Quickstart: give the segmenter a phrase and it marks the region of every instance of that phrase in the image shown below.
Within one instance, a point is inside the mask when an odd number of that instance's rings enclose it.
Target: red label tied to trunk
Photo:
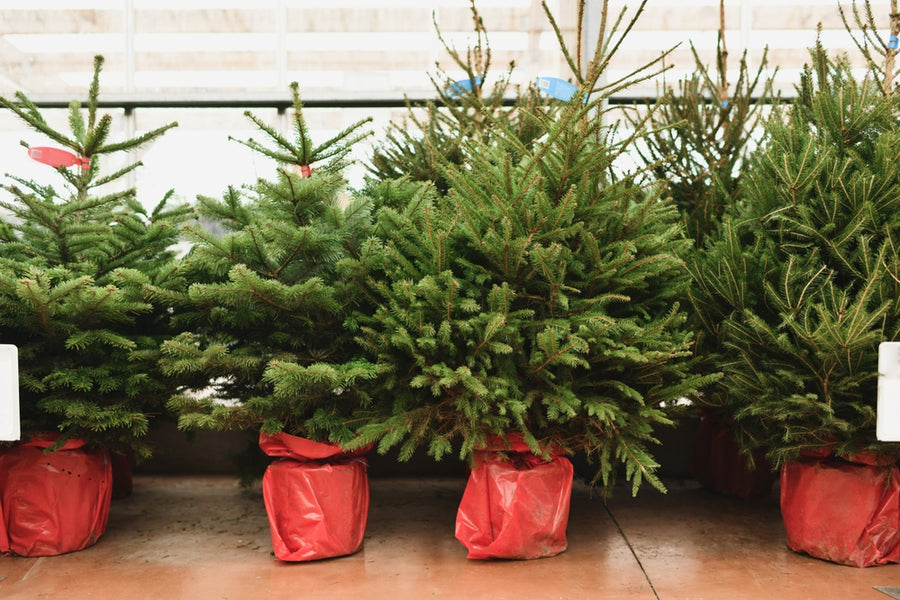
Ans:
[[[33,147],[28,149],[28,156],[35,160],[53,167],[62,167],[79,166],[84,170],[90,168],[90,158],[86,157],[80,157],[68,151],[56,148],[48,147]]]

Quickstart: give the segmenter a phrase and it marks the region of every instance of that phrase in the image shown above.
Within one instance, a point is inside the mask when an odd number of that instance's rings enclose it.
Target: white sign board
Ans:
[[[7,344],[0,344],[0,441],[14,441],[20,439],[19,387],[18,378],[18,355],[16,346]]]
[[[877,405],[876,434],[877,439],[881,441],[894,442],[900,441],[900,342],[883,342],[879,345],[878,366],[878,382]]]

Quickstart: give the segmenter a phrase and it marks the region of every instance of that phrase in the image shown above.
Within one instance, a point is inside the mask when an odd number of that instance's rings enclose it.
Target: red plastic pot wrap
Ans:
[[[696,434],[690,465],[691,474],[703,486],[723,494],[744,499],[759,498],[769,494],[776,478],[763,454],[759,453],[753,454],[757,469],[751,470],[748,465],[746,457],[741,454],[732,428],[725,423],[716,415],[709,413],[703,413]]]
[[[570,461],[562,456],[556,456],[549,462],[532,453],[521,440],[513,440],[504,452],[505,458],[493,450],[478,452],[458,509],[456,521],[456,537],[468,550],[468,559],[533,559],[557,555],[567,548],[566,529],[568,521],[574,470]]]
[[[108,452],[85,448],[82,440],[69,440],[58,450],[46,454],[44,450],[54,443],[54,438],[36,439],[0,451],[0,552],[32,557],[57,555],[80,550],[92,545],[105,533],[108,521],[112,484],[111,466]]]
[[[781,474],[781,509],[787,535],[787,544],[792,550],[836,563],[860,567],[897,562],[900,557],[900,472],[896,466],[851,463],[834,459],[803,458],[783,466]]]
[[[366,460],[357,455],[365,452],[347,453],[335,444],[314,442],[307,439],[282,433],[275,435],[260,434],[259,444],[265,453],[280,458],[270,464],[263,476],[263,495],[271,530],[272,543],[275,555],[279,560],[296,562],[316,560],[353,554],[362,547],[368,513],[369,493]]]

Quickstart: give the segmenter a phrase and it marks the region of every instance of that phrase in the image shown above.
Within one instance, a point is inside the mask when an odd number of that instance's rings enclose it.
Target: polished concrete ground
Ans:
[[[466,481],[458,477],[372,479],[369,519],[364,549],[353,556],[308,563],[285,564],[274,559],[260,488],[242,489],[231,476],[162,476],[138,475],[131,497],[113,501],[107,533],[95,546],[73,554],[42,558],[0,557],[0,599],[200,600],[213,599],[305,600],[310,599],[398,600],[432,598],[459,599],[800,600],[890,600],[890,596],[875,587],[900,587],[900,564],[862,569],[836,565],[791,552],[786,548],[776,495],[761,501],[742,501],[718,496],[690,482],[671,482],[667,496],[645,488],[635,499],[623,488],[606,504],[578,483],[574,489],[566,552],[555,557],[529,561],[471,561],[454,535],[455,512]]]

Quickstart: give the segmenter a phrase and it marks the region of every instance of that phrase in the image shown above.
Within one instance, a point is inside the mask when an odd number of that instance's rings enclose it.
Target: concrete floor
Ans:
[[[750,600],[890,600],[890,596],[874,588],[900,586],[900,564],[862,569],[837,565],[793,553],[786,548],[776,494],[762,501],[741,501],[718,496],[690,482],[671,482],[667,496],[646,488],[634,499],[622,488],[606,505],[579,483],[575,485],[568,531],[569,549],[557,557],[528,561],[471,561],[454,535],[455,512],[465,484],[463,477],[372,479],[368,527],[363,550],[353,556],[308,563],[282,563],[274,559],[260,488],[242,489],[232,476],[163,476],[137,475],[131,497],[113,501],[107,533],[95,546],[73,554],[42,558],[0,557],[0,596],[3,600],[66,599],[152,600],[261,599],[265,600],[475,598],[507,599]]]

